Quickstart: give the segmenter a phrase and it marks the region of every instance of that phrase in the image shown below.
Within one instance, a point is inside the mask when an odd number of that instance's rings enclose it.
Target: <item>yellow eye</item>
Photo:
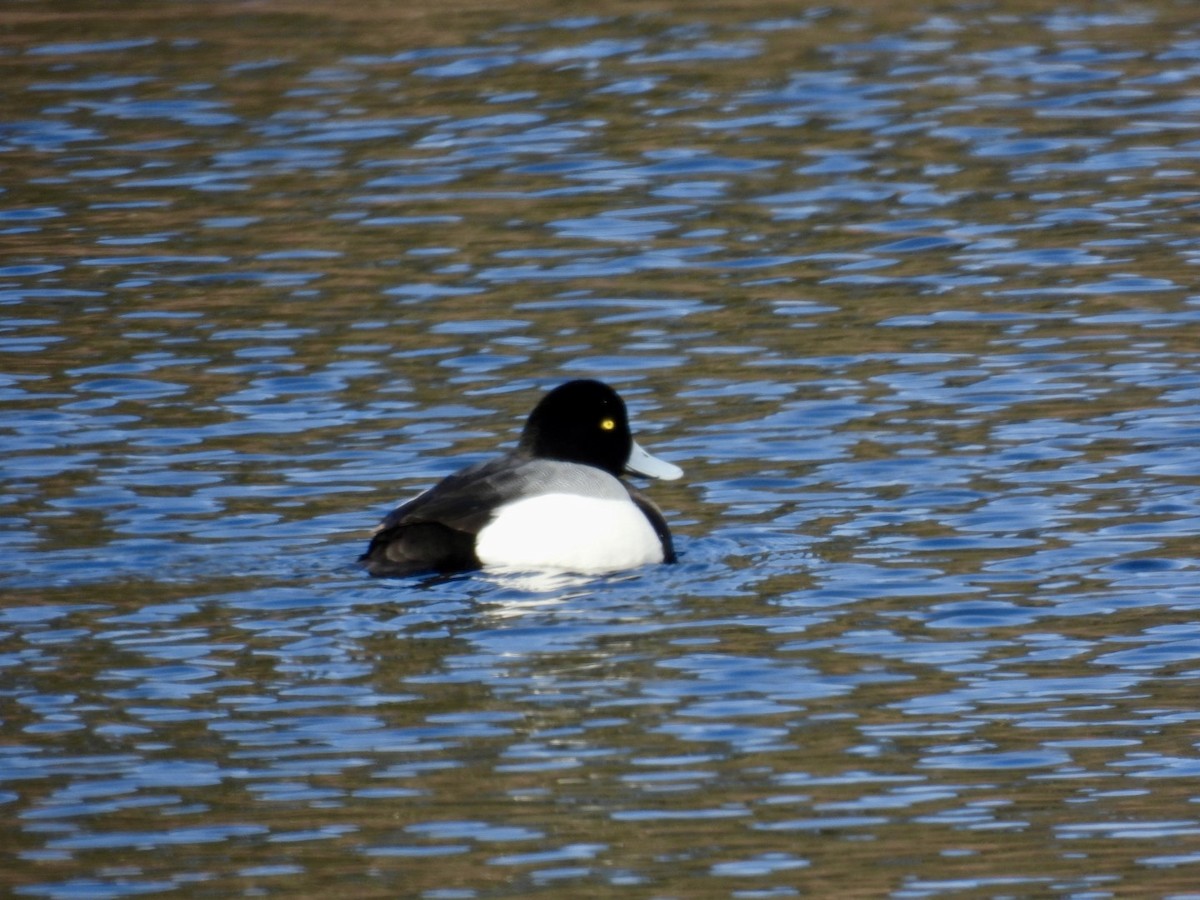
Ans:
[[[600,423],[601,430],[610,431],[615,428],[615,422],[612,418],[605,418]]]

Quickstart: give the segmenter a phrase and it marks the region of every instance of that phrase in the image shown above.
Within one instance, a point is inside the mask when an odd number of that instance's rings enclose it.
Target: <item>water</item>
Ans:
[[[0,209],[0,344],[3,404],[0,611],[0,890],[20,897],[315,895],[326,889],[366,897],[1194,896],[1200,864],[1197,527],[1200,522],[1197,185],[1200,33],[1188,4],[729,5],[651,12],[600,2],[578,16],[537,1],[503,13],[460,4],[287,5],[145,4],[108,18],[83,5],[15,6],[6,12]],[[471,576],[440,582],[367,580],[352,564],[375,520],[400,499],[509,440],[541,389],[579,375],[608,379],[628,397],[640,438],[689,476],[649,487],[673,526],[682,563],[595,580]]]

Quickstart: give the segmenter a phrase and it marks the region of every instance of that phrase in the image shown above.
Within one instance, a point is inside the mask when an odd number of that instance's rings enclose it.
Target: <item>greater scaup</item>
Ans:
[[[373,576],[399,576],[428,571],[449,572],[488,567],[602,573],[676,560],[671,535],[661,511],[647,498],[620,479],[624,471],[670,480],[683,475],[678,467],[649,455],[631,437],[625,403],[611,387],[596,380],[575,380],[559,386],[542,398],[526,421],[517,448],[503,455],[462,469],[391,512],[377,528],[360,562]]]

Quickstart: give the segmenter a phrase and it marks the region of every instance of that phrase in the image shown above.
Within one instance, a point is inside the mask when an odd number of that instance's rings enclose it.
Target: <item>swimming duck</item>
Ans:
[[[632,439],[625,403],[610,386],[595,380],[572,380],[545,394],[529,416],[516,449],[453,473],[423,493],[394,509],[379,525],[359,562],[373,576],[400,576],[424,572],[452,572],[488,567],[528,570],[554,570],[592,574],[620,571],[652,563],[674,563],[676,557],[670,532],[662,513],[650,500],[620,478],[626,472],[669,480],[681,477],[682,469],[649,454]]]

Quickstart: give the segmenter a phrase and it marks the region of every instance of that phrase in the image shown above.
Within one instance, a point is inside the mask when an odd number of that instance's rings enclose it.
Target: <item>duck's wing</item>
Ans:
[[[400,576],[425,571],[451,572],[477,568],[481,565],[474,551],[475,536],[490,520],[496,507],[517,494],[526,479],[521,476],[524,460],[508,455],[476,464],[448,476],[428,490],[391,511],[374,530],[370,544],[358,561],[374,576]]]
[[[446,477],[431,488],[392,510],[378,526],[376,532],[420,522],[434,522],[474,535],[485,526],[497,507],[517,496],[529,480],[524,474],[528,461],[513,455],[507,455],[469,466]]]

